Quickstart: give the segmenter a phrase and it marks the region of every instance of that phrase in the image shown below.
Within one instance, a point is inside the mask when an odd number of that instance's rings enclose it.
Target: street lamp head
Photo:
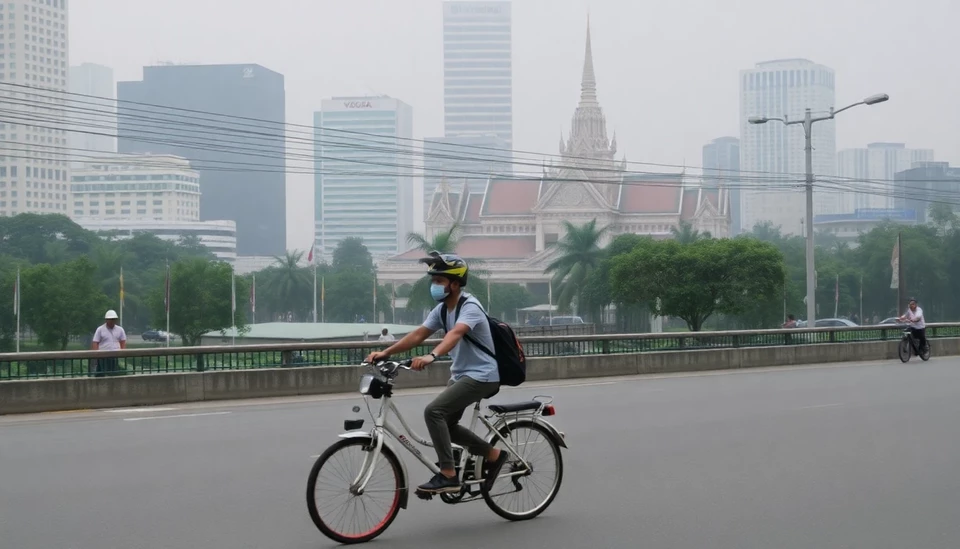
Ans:
[[[864,104],[868,105],[872,105],[884,102],[890,99],[888,94],[877,94],[871,96],[864,99]]]
[[[766,117],[752,116],[748,118],[748,122],[752,124],[763,124],[767,122],[768,120]]]

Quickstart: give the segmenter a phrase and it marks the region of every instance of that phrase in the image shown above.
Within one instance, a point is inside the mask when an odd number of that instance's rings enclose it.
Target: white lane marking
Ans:
[[[109,413],[142,413],[153,412],[172,411],[178,408],[170,408],[156,407],[154,408],[135,408],[117,409],[113,409],[101,410],[102,412]]]
[[[617,381],[607,381],[605,382],[577,383],[571,384],[562,384],[542,385],[538,385],[537,388],[578,387],[609,385],[617,384]]]
[[[844,403],[833,403],[829,404],[825,404],[813,405],[796,408],[798,410],[802,410],[817,409],[835,407],[844,406]]]
[[[230,414],[233,412],[227,411],[222,412],[211,412],[205,413],[183,414],[159,416],[144,417],[124,418],[123,421],[139,421],[143,420],[166,419],[176,418],[195,417],[205,416],[222,415]]]

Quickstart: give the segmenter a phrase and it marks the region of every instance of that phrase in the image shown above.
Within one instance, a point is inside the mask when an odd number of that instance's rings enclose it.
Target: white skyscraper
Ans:
[[[320,112],[315,113],[316,159],[315,193],[316,239],[325,257],[330,257],[338,243],[348,237],[361,237],[364,244],[375,258],[390,256],[404,251],[407,235],[413,230],[413,166],[420,148],[415,148],[412,140],[412,108],[402,101],[386,96],[371,97],[337,97],[322,101]]]
[[[35,0],[8,0],[0,5],[0,17],[6,32],[0,31],[0,52],[2,56],[0,67],[0,100],[3,104],[3,120],[0,124],[0,139],[4,144],[0,157],[0,216],[9,216],[27,212],[67,214],[70,182],[68,164],[62,148],[67,146],[67,136],[64,121],[64,106],[68,84],[68,10],[66,0],[39,1]]]
[[[802,119],[806,108],[810,108],[814,115],[825,114],[834,106],[835,84],[833,69],[803,59],[785,59],[759,63],[752,69],[740,71],[741,168],[742,172],[741,215],[743,231],[750,231],[757,222],[770,221],[785,234],[802,234],[802,221],[805,215],[804,179],[805,169],[804,134],[801,125],[786,126],[774,121],[759,125],[748,124],[750,116],[780,117],[786,116],[791,120]],[[835,120],[816,122],[812,134],[814,178],[833,177],[836,173]],[[836,192],[824,191],[823,186],[815,181],[814,198],[814,214],[839,212],[839,196]]]
[[[902,143],[871,143],[865,148],[844,149],[838,152],[838,175],[843,181],[844,186],[854,187],[858,192],[846,192],[841,195],[841,213],[852,213],[857,209],[879,208],[883,209],[894,208],[893,187],[896,173],[910,169],[914,162],[929,162],[934,160],[934,151],[930,149],[909,149]]]
[[[494,135],[505,141],[508,149],[513,147],[512,118],[511,4],[507,1],[447,1],[443,3],[444,71],[444,109],[445,119],[444,132],[446,137]]]
[[[73,130],[68,137],[72,151],[78,155],[117,152],[116,87],[112,68],[92,63],[84,63],[77,66],[71,66],[69,76],[69,107]]]

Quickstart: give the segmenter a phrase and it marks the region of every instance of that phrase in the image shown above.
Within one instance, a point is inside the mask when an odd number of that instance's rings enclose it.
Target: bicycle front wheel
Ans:
[[[898,354],[900,359],[904,364],[910,360],[911,352],[911,345],[909,339],[901,339],[898,348]]]
[[[533,422],[523,422],[504,427],[491,443],[502,451],[507,451],[504,438],[520,456],[510,456],[490,490],[481,487],[482,496],[490,509],[503,518],[514,521],[529,520],[541,514],[552,502],[558,493],[563,477],[563,460],[559,447],[547,429]]]
[[[402,469],[398,459],[391,450],[384,447],[377,458],[370,480],[360,496],[350,492],[350,486],[359,475],[365,462],[372,457],[369,438],[342,439],[330,446],[315,462],[308,478],[307,495],[308,510],[312,520],[321,532],[329,538],[340,543],[349,544],[367,542],[377,537],[387,529],[399,512],[402,483]]]

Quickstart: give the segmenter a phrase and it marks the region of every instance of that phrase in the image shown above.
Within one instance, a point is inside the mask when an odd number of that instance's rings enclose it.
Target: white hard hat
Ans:
[[[108,310],[105,315],[105,319],[118,319],[118,316],[115,310]]]

